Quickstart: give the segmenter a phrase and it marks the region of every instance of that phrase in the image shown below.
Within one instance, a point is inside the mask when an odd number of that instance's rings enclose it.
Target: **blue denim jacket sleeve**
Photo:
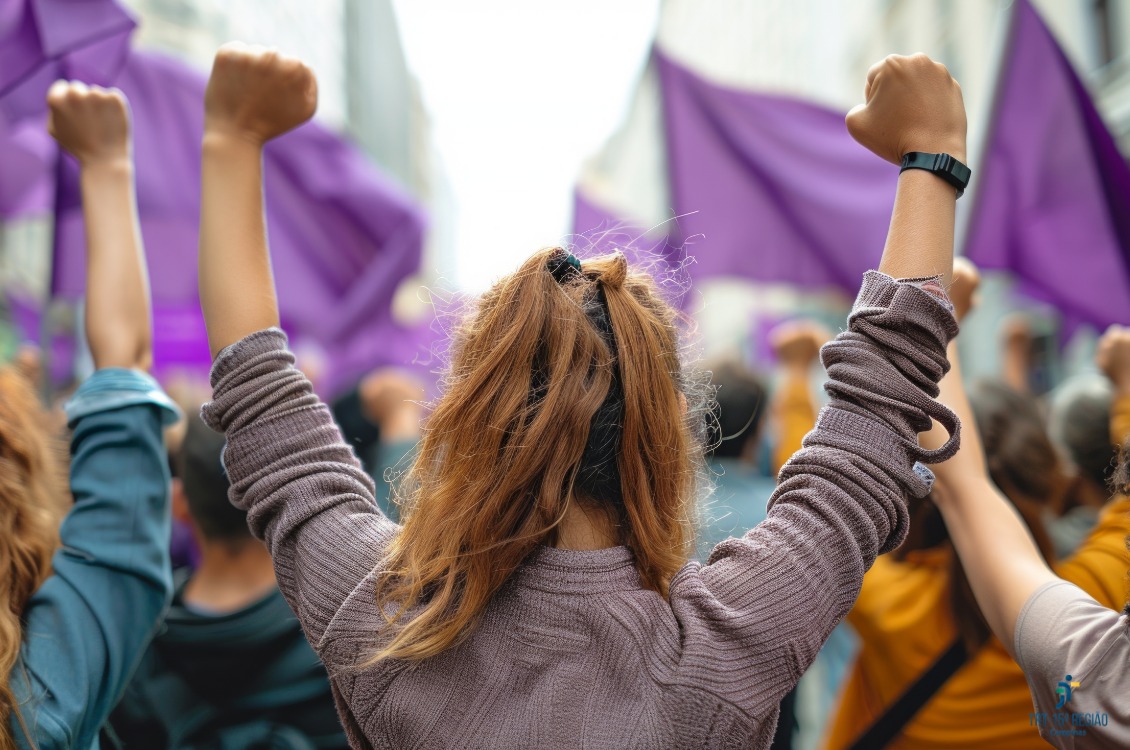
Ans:
[[[171,596],[168,545],[170,531],[168,467],[161,427],[177,415],[176,408],[149,376],[126,370],[101,370],[83,384],[65,408],[72,428],[70,485],[75,504],[61,526],[61,548],[52,559],[53,573],[32,597],[25,610],[25,641],[11,679],[23,719],[39,748],[67,747],[82,750],[96,746],[98,730],[119,698],[158,625]],[[20,746],[31,747],[14,718],[10,724]]]

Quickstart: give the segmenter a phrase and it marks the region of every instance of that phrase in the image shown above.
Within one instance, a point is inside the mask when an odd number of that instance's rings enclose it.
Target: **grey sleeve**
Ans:
[[[1041,737],[1057,747],[1130,748],[1130,621],[1115,611],[1104,607],[1075,585],[1064,581],[1055,581],[1041,586],[1029,599],[1018,617],[1014,643],[1017,661],[1024,672],[1033,698],[1034,710],[1030,721],[1040,729]]]
[[[932,416],[956,433],[957,417],[935,401],[939,381],[948,368],[946,345],[958,330],[952,314],[932,294],[917,285],[872,272],[867,275],[846,330],[823,348],[822,357],[830,378],[827,388],[831,399],[799,450],[782,469],[766,520],[740,538],[725,540],[714,549],[707,565],[686,567],[671,584],[671,603],[685,636],[679,675],[685,684],[711,691],[755,715],[761,715],[795,685],[835,626],[850,609],[859,592],[863,576],[877,555],[899,546],[907,531],[906,495],[927,495],[933,476],[920,462],[943,460],[957,449],[955,436],[937,453],[921,449],[917,434],[930,427]]]
[[[253,333],[219,353],[212,370],[213,400],[201,409],[205,422],[227,436],[223,459],[231,484],[230,500],[248,513],[249,528],[270,549],[280,589],[301,623],[311,643],[325,656],[323,638],[339,608],[375,567],[398,528],[381,513],[375,501],[373,483],[341,435],[328,408],[320,401],[305,376],[295,368],[285,334],[276,328]]]

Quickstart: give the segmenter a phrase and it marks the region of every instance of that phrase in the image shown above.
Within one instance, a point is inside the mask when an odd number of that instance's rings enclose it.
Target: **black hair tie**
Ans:
[[[572,254],[562,249],[558,249],[547,259],[547,269],[559,284],[564,284],[571,280],[575,275],[580,275],[582,270],[580,261]]]

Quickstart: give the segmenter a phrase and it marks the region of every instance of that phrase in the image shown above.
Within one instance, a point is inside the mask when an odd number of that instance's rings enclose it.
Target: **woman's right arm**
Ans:
[[[932,400],[947,366],[945,347],[958,330],[943,288],[951,272],[955,190],[936,176],[911,169],[901,175],[880,271],[867,274],[846,330],[822,349],[831,399],[798,453],[783,467],[767,520],[740,539],[728,540],[716,547],[706,567],[689,566],[672,584],[672,604],[684,628],[683,676],[701,689],[717,692],[756,715],[764,715],[793,686],[857,597],[863,575],[878,554],[895,549],[905,536],[907,524],[906,494],[926,495],[931,477],[919,462],[940,460],[956,449],[956,440],[937,453],[920,449],[916,437],[936,416],[956,432],[957,424],[948,411]],[[849,114],[848,126],[858,141],[896,164],[907,151],[945,152],[964,159],[965,117],[959,88],[944,68],[923,56],[887,58],[868,73],[867,104]]]
[[[279,321],[267,243],[262,188],[262,150],[267,141],[307,121],[316,106],[316,85],[312,72],[300,62],[260,48],[226,44],[217,54],[205,98],[205,128],[202,157],[202,199],[199,258],[200,297],[214,359],[212,372],[213,400],[202,409],[206,422],[226,436],[224,463],[231,482],[231,501],[247,511],[251,532],[265,541],[271,553],[280,589],[299,619],[311,643],[319,646],[336,612],[377,563],[397,527],[379,512],[373,498],[374,487],[305,376],[296,369]]]

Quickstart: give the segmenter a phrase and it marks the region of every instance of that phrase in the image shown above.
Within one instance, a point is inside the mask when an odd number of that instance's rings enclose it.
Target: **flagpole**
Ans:
[[[989,100],[989,115],[979,123],[978,132],[969,140],[976,145],[976,150],[970,149],[970,163],[973,168],[974,179],[966,193],[968,209],[957,212],[955,255],[965,256],[968,242],[980,211],[978,198],[980,185],[984,183],[988,161],[986,157],[1001,104],[1001,89],[1004,78],[1008,71],[1008,65],[1015,42],[1019,15],[1019,3],[1026,0],[1003,0],[997,16],[1010,11],[1010,16],[1005,23],[997,23],[996,36],[997,63],[994,83]]]

